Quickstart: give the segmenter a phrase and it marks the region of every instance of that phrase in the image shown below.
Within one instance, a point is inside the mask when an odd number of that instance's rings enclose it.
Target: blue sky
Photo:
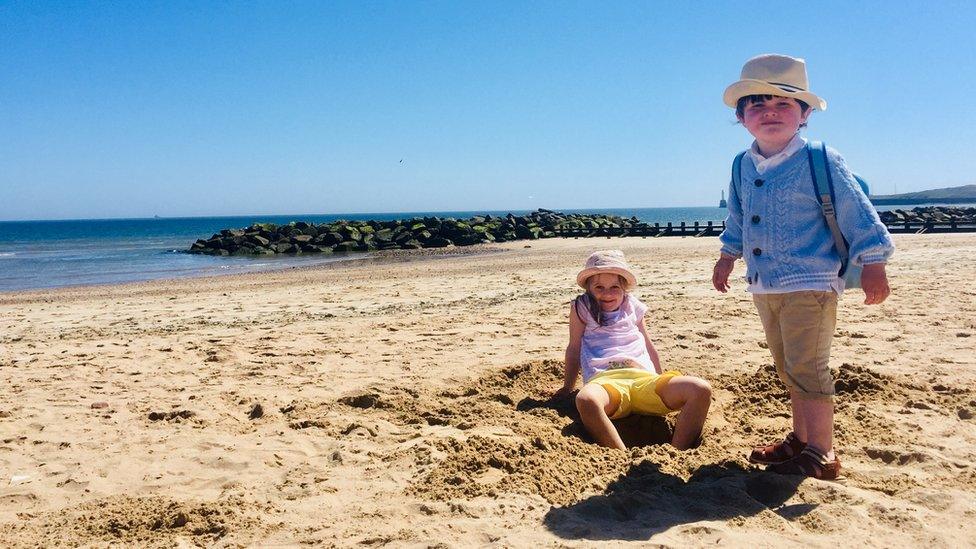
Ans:
[[[879,194],[976,183],[976,39],[976,2],[665,3],[543,2],[0,2],[0,220],[35,219],[417,211],[641,207],[713,205],[727,184],[730,158],[752,141],[720,98],[747,58],[770,51],[806,58],[812,90],[828,100],[828,111],[814,114],[806,134],[836,147]]]

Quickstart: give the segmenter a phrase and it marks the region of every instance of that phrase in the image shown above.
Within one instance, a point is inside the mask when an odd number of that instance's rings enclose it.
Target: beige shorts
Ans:
[[[780,294],[754,294],[753,298],[763,325],[768,345],[775,362],[776,370],[781,380],[800,398],[831,400],[834,394],[834,382],[828,366],[831,344],[836,323],[837,295],[832,291],[800,291]]]

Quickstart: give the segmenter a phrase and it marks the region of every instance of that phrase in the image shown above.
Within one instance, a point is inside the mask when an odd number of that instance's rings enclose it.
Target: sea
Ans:
[[[478,211],[294,215],[125,219],[31,221],[0,221],[0,292],[82,285],[94,285],[275,270],[360,258],[364,253],[336,254],[324,256],[307,255],[289,256],[225,257],[184,253],[195,240],[208,238],[223,229],[245,227],[255,223],[286,224],[293,221],[324,223],[340,220],[389,220],[431,216],[465,219],[477,215],[527,214],[528,210]],[[725,219],[728,210],[718,207],[674,207],[664,208],[558,210],[564,213],[598,213],[638,219],[647,223],[719,222]],[[912,206],[891,206],[878,209],[910,208]]]

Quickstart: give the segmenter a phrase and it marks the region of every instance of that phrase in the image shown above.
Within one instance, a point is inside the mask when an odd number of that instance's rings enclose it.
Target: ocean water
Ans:
[[[218,257],[183,253],[196,239],[206,238],[223,229],[244,227],[259,222],[283,224],[293,221],[323,223],[338,220],[388,220],[427,216],[453,217],[461,219],[483,214],[504,215],[509,211],[461,211],[457,212],[418,212],[359,214],[215,217],[138,219],[0,222],[0,292],[91,284],[106,284],[157,279],[205,276],[279,269],[360,258],[365,254],[333,255],[323,257],[305,256]],[[716,207],[560,210],[565,213],[606,213],[653,223],[722,221],[728,211]],[[907,206],[893,206],[880,209],[911,208]],[[513,210],[517,216],[529,212]]]

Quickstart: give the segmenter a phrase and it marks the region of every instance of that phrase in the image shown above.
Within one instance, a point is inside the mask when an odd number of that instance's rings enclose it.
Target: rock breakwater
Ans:
[[[637,218],[598,214],[568,214],[542,209],[526,215],[477,216],[461,220],[452,218],[426,217],[387,221],[340,221],[318,224],[299,221],[282,225],[259,223],[240,229],[225,229],[207,239],[200,239],[193,243],[187,252],[214,255],[324,254],[342,252],[362,252],[382,250],[437,248],[519,240],[529,240],[562,236],[717,236],[724,228],[724,223],[660,225],[643,222]],[[894,232],[917,232],[920,227],[931,227],[938,231],[955,230],[972,230],[976,224],[976,207],[939,207],[931,206],[880,212],[881,220]]]
[[[485,243],[557,237],[557,231],[570,229],[587,230],[636,228],[649,226],[636,218],[591,214],[567,214],[541,209],[527,215],[477,216],[462,220],[451,218],[427,217],[388,221],[338,221],[321,224],[313,224],[299,221],[283,225],[260,223],[241,229],[225,229],[207,239],[197,240],[188,251],[194,253],[217,255],[261,255],[325,253],[398,249],[442,248],[454,245],[461,246]]]
[[[889,211],[879,212],[881,220],[887,224],[895,224],[907,222],[918,223],[944,223],[948,222],[967,223],[976,223],[976,207],[966,207],[928,206],[926,207],[916,207],[910,210],[897,209]]]

